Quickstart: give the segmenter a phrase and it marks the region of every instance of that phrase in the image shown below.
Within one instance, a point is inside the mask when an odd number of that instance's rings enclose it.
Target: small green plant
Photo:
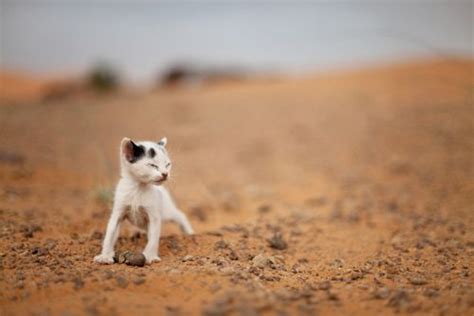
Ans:
[[[114,193],[112,188],[108,187],[101,187],[103,186],[99,187],[94,191],[94,195],[96,202],[104,206],[111,206],[113,201],[113,195]]]

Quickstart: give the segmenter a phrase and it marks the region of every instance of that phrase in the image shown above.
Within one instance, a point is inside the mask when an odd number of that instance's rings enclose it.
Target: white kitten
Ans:
[[[99,263],[110,264],[114,262],[114,246],[118,237],[121,222],[125,219],[142,230],[147,232],[148,241],[143,253],[148,264],[160,260],[158,253],[161,225],[163,220],[169,220],[177,222],[185,234],[193,234],[193,230],[186,216],[175,205],[168,191],[161,184],[170,176],[171,163],[165,148],[167,141],[165,137],[157,143],[148,141],[135,142],[125,137],[121,143],[120,150],[121,172],[121,178],[118,183],[115,191],[114,204],[104,239],[101,254],[95,257],[94,261]]]

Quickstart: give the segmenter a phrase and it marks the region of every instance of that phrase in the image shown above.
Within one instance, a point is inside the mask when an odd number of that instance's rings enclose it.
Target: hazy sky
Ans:
[[[459,55],[473,57],[473,14],[472,1],[373,1],[274,3],[237,2],[224,4],[215,3],[122,1],[1,1],[1,68],[45,74],[80,72],[99,60],[106,60],[117,66],[131,81],[149,81],[175,62],[192,62],[205,65],[234,65],[255,69],[305,72],[321,68],[350,66],[362,63],[384,62],[405,58]]]

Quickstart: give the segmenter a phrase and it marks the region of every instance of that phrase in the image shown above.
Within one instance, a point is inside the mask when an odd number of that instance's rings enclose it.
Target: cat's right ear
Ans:
[[[144,153],[144,148],[134,143],[131,139],[127,138],[123,138],[121,144],[121,152],[124,157],[128,162],[133,163],[137,161]]]

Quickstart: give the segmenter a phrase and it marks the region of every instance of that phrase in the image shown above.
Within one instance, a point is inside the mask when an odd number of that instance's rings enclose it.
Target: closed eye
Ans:
[[[158,170],[160,168],[156,165],[151,163],[147,165],[149,165],[149,166],[154,168]]]
[[[166,168],[167,166],[167,168],[171,166],[171,163],[167,163]]]

